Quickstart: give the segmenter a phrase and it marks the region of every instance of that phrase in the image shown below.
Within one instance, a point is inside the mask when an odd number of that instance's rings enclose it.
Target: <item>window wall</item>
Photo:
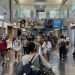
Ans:
[[[68,13],[67,9],[48,9],[49,14],[48,12],[49,18],[67,18],[67,11]]]
[[[30,18],[31,16],[31,9],[29,9],[23,6],[18,6],[16,10],[16,15],[17,19],[20,18]]]
[[[72,14],[75,13],[75,3],[72,3],[70,8],[69,13],[70,15],[74,15]]]
[[[59,11],[57,10],[50,10],[49,13],[49,17],[52,18],[59,17]]]
[[[36,17],[36,10],[34,6],[35,5],[23,5],[17,4],[16,7],[16,11],[15,15],[17,16],[15,16],[17,21],[19,19],[31,18]]]

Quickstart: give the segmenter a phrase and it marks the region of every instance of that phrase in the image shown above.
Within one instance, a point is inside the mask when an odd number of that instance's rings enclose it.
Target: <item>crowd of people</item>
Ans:
[[[10,51],[13,51],[14,53],[13,58],[14,56],[14,63],[16,63],[16,70],[15,74],[18,75],[41,75],[41,71],[42,73],[42,75],[47,75],[49,71],[50,73],[53,72],[52,67],[50,63],[51,57],[51,52],[56,49],[59,49],[59,54],[60,60],[62,60],[67,57],[67,54],[69,46],[69,38],[65,37],[67,36],[62,35],[59,37],[61,38],[59,38],[53,34],[51,33],[48,34],[40,33],[36,36],[32,35],[32,33],[25,35],[20,35],[16,37],[13,37],[13,38],[9,47],[8,46],[8,40],[10,41],[7,36],[5,39],[1,38],[0,39],[0,55],[3,59],[2,63],[4,66],[6,59],[7,61],[7,67],[9,67],[8,65],[10,60],[13,60],[11,56],[10,58],[11,54]],[[30,71],[32,70],[28,68],[31,68],[28,66],[32,65],[31,67],[33,70],[33,72]],[[47,70],[48,68],[48,71],[45,71]],[[44,69],[45,67],[45,70],[43,70]],[[25,74],[26,73],[28,74]]]

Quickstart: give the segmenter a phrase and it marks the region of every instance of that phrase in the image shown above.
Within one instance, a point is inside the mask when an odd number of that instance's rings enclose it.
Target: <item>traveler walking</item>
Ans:
[[[60,60],[67,58],[66,57],[66,41],[64,35],[61,35],[59,41],[58,39],[59,47],[59,54]]]

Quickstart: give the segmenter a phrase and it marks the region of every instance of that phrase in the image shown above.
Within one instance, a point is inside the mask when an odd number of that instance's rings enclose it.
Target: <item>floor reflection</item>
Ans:
[[[65,62],[64,61],[60,61],[59,66],[59,75],[65,75]]]
[[[50,63],[52,67],[55,74],[56,75],[75,75],[75,61],[73,60],[72,49],[71,49],[68,54],[67,57],[67,59],[65,60],[60,61],[59,58],[59,52],[57,51],[53,51],[51,54],[51,58]],[[12,58],[12,61],[9,63],[10,67],[8,70],[10,73],[6,73],[3,75],[16,75],[14,74],[10,74],[14,72],[11,71],[14,69],[15,70],[14,73],[16,71],[13,66],[14,62]],[[0,72],[1,70],[2,66],[1,68],[0,66]],[[0,75],[2,75],[1,73]],[[11,57],[12,57],[12,56],[11,55]],[[6,70],[5,69],[5,71],[6,71]]]

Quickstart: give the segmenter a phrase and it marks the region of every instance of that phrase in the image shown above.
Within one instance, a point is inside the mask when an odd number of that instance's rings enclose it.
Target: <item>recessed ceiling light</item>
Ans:
[[[18,0],[20,4],[24,4],[25,3],[29,1],[27,0]]]
[[[61,4],[63,1],[64,0],[56,0],[58,4]]]

